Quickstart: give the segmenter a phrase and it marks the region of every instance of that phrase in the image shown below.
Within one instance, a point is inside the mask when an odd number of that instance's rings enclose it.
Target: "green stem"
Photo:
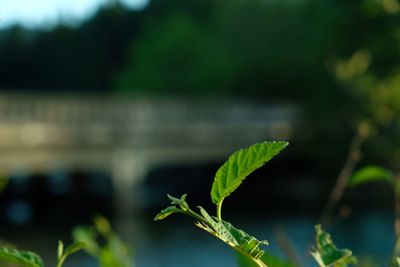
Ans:
[[[345,191],[348,185],[348,179],[352,174],[356,166],[360,159],[361,149],[362,144],[366,141],[370,133],[370,129],[371,125],[364,122],[360,122],[356,133],[351,142],[346,160],[342,169],[337,179],[333,189],[326,204],[319,220],[322,226],[325,227],[329,224],[331,220],[335,210]]]
[[[183,213],[188,215],[203,223],[206,223],[204,224],[209,225],[209,223],[201,216],[192,210],[190,209],[187,210],[183,212]]]
[[[395,200],[394,207],[395,216],[394,229],[396,240],[392,256],[392,261],[395,262],[397,257],[399,256],[400,250],[400,176],[398,173],[395,178],[394,187],[395,194],[394,195]]]
[[[64,255],[58,260],[57,265],[56,267],[61,267],[65,261],[66,257]]]
[[[223,198],[218,202],[217,207],[217,209],[216,214],[218,219],[221,220],[222,220],[221,212],[222,206],[222,205],[224,198]]]

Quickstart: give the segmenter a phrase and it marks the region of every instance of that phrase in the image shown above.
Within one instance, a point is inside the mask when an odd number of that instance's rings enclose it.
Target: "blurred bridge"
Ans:
[[[257,141],[272,139],[289,140],[297,113],[294,107],[287,105],[271,105],[233,100],[211,101],[203,100],[130,98],[91,96],[2,94],[0,98],[0,172],[11,173],[20,169],[47,172],[55,169],[88,168],[102,170],[111,173],[113,185],[116,191],[116,206],[121,214],[132,210],[135,203],[133,190],[144,178],[149,169],[161,164],[176,163],[184,164],[209,160],[224,160],[232,151]]]

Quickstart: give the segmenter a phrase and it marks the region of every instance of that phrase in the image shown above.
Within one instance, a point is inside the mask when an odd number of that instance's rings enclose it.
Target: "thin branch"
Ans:
[[[392,262],[395,262],[400,253],[400,174],[395,175],[394,190],[394,208],[395,218],[394,225],[395,239],[395,243],[392,255]]]
[[[298,254],[283,228],[279,227],[278,226],[275,230],[275,236],[278,244],[282,251],[287,257],[291,262],[295,264],[295,266],[301,266],[300,261]]]
[[[370,127],[366,122],[361,122],[358,127],[358,129],[350,145],[347,157],[343,167],[336,181],[335,185],[325,206],[320,219],[320,223],[324,228],[329,224],[335,211],[339,201],[341,200],[345,190],[348,184],[348,179],[352,174],[356,166],[360,159],[361,149],[362,145],[370,134]]]

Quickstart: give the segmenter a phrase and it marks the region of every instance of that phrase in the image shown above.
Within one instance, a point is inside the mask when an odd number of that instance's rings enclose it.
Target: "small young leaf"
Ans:
[[[85,243],[83,242],[74,242],[74,243],[67,247],[61,256],[60,258],[59,256],[57,263],[57,267],[61,267],[64,263],[67,257],[76,252],[80,250],[84,249],[85,245]],[[59,243],[62,244],[62,242]]]
[[[213,203],[216,204],[220,203],[223,199],[231,194],[242,182],[249,174],[260,167],[271,159],[287,146],[288,142],[264,142],[262,143],[255,144],[245,149],[240,150],[231,155],[227,161],[219,168],[215,176],[211,191],[211,198]]]
[[[174,197],[168,194],[169,195],[167,195],[170,200],[171,200],[171,205],[176,205],[180,206],[183,210],[188,210],[189,208],[189,206],[185,200],[187,195],[185,194],[182,195],[180,199]]]
[[[94,256],[98,255],[100,249],[97,243],[96,239],[98,235],[97,231],[94,230],[96,229],[92,227],[78,226],[73,229],[72,235],[75,242],[83,242],[85,245],[85,250]]]
[[[65,256],[68,256],[83,249],[85,247],[85,243],[83,242],[74,242],[74,243],[67,247],[64,253]]]
[[[22,251],[12,248],[1,247],[0,250],[0,262],[7,262],[21,265],[25,267],[44,267],[44,265],[42,259],[36,254],[32,252],[26,251]]]
[[[58,249],[57,258],[58,260],[61,259],[61,258],[64,253],[64,246],[62,241],[60,239],[58,242]]]
[[[199,223],[195,224],[200,227],[214,235],[241,253],[248,256],[254,261],[258,260],[264,254],[264,250],[260,249],[260,245],[266,245],[269,243],[266,241],[259,241],[254,237],[249,235],[242,230],[236,228],[228,222],[221,220],[215,219],[208,214],[202,207],[198,207],[202,216],[209,225]]]
[[[209,224],[213,229],[215,233],[214,234],[215,236],[219,238],[226,243],[231,246],[239,246],[239,243],[232,234],[229,229],[226,228],[225,224],[221,221],[217,221],[212,218],[202,207],[198,207],[200,210],[200,212],[203,217]]]
[[[222,221],[228,231],[232,234],[239,244],[239,246],[240,250],[246,254],[247,254],[253,258],[258,259],[262,257],[264,253],[264,250],[260,249],[261,244],[262,245],[268,245],[268,241],[264,240],[259,241],[254,237],[249,235],[245,232],[244,231],[234,227],[233,225],[228,222],[224,221]]]
[[[352,255],[352,251],[345,249],[337,249],[332,240],[330,234],[322,230],[321,225],[316,225],[315,227],[316,233],[316,237],[317,249],[311,252],[311,254],[316,260],[320,267],[335,266],[342,266],[344,267],[350,264],[354,263],[355,259]]]
[[[182,195],[180,199],[172,196],[168,194],[167,196],[171,201],[171,205],[164,209],[159,212],[154,218],[155,222],[163,219],[174,213],[180,212],[183,213],[190,210],[188,203],[185,200],[187,195],[186,194]]]
[[[112,231],[111,226],[109,222],[104,216],[100,215],[96,215],[93,220],[96,228],[101,234],[105,235],[109,235]]]
[[[391,183],[393,183],[394,179],[394,176],[392,172],[388,171],[388,170],[378,166],[374,166],[370,165],[372,166],[367,166],[359,170],[352,175],[349,179],[349,186],[352,187],[358,186],[364,184],[371,182],[379,181],[383,181]]]
[[[155,221],[158,221],[164,219],[170,215],[174,213],[181,212],[181,210],[174,206],[168,206],[168,207],[160,211],[154,218]]]

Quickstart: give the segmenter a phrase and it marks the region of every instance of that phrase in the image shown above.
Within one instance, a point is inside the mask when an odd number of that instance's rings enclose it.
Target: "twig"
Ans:
[[[278,244],[282,251],[287,257],[291,262],[295,264],[295,266],[301,266],[299,257],[293,245],[283,228],[279,227],[278,226],[275,230],[275,236]]]
[[[360,159],[361,149],[362,145],[370,134],[370,126],[365,122],[361,122],[358,127],[358,129],[350,145],[347,157],[343,167],[336,181],[336,183],[325,206],[320,219],[320,224],[325,228],[330,222],[338,203],[341,199],[346,188],[348,184],[348,179],[354,171],[357,164]]]
[[[393,250],[392,258],[392,262],[395,262],[400,252],[400,174],[395,175],[394,190],[394,207],[395,219],[394,223],[395,241],[396,239],[395,244]]]

